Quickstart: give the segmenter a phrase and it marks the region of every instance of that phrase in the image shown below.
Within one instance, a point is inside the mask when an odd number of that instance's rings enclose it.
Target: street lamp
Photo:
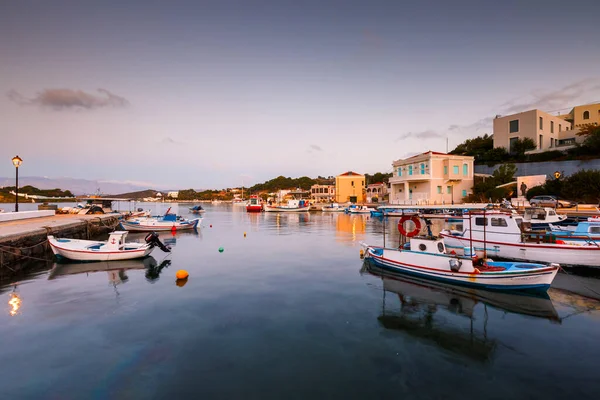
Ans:
[[[15,201],[15,212],[18,212],[18,169],[21,164],[22,164],[22,160],[17,154],[12,160],[14,167],[15,165],[16,170],[16,174],[15,193],[16,198]]]

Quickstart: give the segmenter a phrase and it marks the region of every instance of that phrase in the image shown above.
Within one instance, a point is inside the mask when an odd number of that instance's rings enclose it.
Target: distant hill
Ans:
[[[145,190],[139,191],[134,192],[124,193],[116,195],[107,195],[107,197],[120,198],[136,199],[140,199],[148,197],[156,197],[156,195],[160,191],[149,189]],[[164,196],[166,192],[160,192]]]
[[[134,192],[148,189],[148,186],[142,186],[130,183],[123,183],[110,181],[78,179],[65,177],[61,178],[51,178],[31,176],[19,177],[19,187],[29,185],[41,189],[54,189],[58,188],[71,191],[74,195],[96,194],[99,190],[101,194],[105,195],[109,193],[123,193]],[[15,182],[14,177],[0,177],[0,187],[9,186],[14,186]]]

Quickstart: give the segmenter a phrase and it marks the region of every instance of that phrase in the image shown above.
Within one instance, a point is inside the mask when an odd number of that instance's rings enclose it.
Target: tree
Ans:
[[[499,167],[493,172],[492,177],[494,178],[496,185],[505,184],[514,181],[514,175],[517,171],[517,167],[513,164],[504,164]]]
[[[533,150],[537,147],[533,140],[529,138],[524,138],[518,139],[512,144],[511,152],[516,155],[517,159],[523,159],[526,151]]]

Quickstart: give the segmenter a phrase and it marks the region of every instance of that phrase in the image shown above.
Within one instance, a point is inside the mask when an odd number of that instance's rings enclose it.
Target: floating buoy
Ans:
[[[225,250],[224,249],[223,247],[219,247],[218,251],[221,253]]]
[[[189,275],[187,271],[183,270],[178,270],[176,273],[176,277],[178,280],[183,279],[187,279]]]
[[[177,229],[175,225],[173,225],[171,229],[171,232],[176,232]]]
[[[247,235],[245,231],[244,233],[244,237],[248,236]]]
[[[363,257],[364,259],[364,251],[362,248],[359,253],[360,255],[361,260]]]
[[[212,224],[210,224],[210,228],[212,228]]]

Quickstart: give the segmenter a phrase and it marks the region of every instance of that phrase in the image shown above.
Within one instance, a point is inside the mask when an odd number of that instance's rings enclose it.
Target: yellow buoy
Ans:
[[[364,251],[362,248],[359,253],[360,254],[360,258],[363,258],[364,256]]]
[[[246,232],[244,232],[244,237],[246,237]]]
[[[187,271],[183,270],[178,270],[176,273],[177,280],[178,279],[187,279],[189,275]]]

